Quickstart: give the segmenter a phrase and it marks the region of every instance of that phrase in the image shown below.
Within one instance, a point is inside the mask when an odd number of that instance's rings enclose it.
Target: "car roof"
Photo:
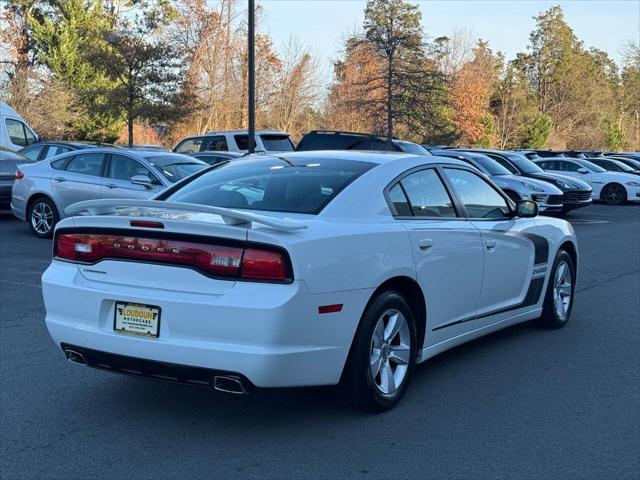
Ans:
[[[221,156],[236,157],[240,157],[246,155],[245,153],[228,151],[206,150],[208,151],[194,152],[187,155],[192,156]]]
[[[248,134],[248,130],[224,130],[222,131],[208,131],[203,134],[197,135],[193,135],[185,138],[201,137],[202,136],[224,134]],[[257,130],[255,135],[276,135],[289,136],[290,134],[286,132],[282,131],[272,130]]]
[[[192,158],[187,155],[163,150],[132,149],[114,146],[108,147],[98,147],[92,148],[90,153],[106,153],[119,154],[126,153],[138,158],[147,159],[152,157],[163,156],[165,157],[170,156],[187,159]],[[66,156],[78,155],[80,152],[75,151],[62,154]],[[58,158],[58,156],[50,158]],[[83,153],[89,153],[88,151]]]
[[[246,159],[269,158],[277,158],[285,160],[309,160],[330,159],[346,161],[351,161],[366,162],[380,164],[405,161],[410,158],[423,158],[425,162],[434,164],[441,163],[447,163],[464,166],[469,166],[464,162],[447,157],[440,157],[432,155],[420,155],[409,153],[390,151],[369,151],[347,150],[311,150],[309,151],[288,152],[280,154],[259,154],[247,156]]]

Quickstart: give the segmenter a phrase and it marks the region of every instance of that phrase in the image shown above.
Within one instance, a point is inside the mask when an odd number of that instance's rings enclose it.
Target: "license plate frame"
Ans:
[[[119,301],[115,301],[114,306],[113,331],[118,334],[148,338],[158,338],[160,333],[161,311],[161,307],[154,305],[144,304],[136,302]],[[140,318],[136,319],[131,316],[124,315],[127,308],[129,309],[133,308],[135,312],[138,312]],[[146,311],[150,316],[144,319]]]

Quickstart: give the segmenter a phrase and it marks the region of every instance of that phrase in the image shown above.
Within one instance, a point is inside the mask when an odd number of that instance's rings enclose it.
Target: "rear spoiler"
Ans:
[[[221,216],[226,225],[250,227],[252,222],[281,230],[293,230],[306,229],[306,225],[290,219],[274,217],[251,212],[223,207],[218,207],[187,203],[152,200],[118,199],[104,199],[102,200],[92,200],[75,203],[65,208],[65,214],[70,216],[77,215],[107,215],[116,213],[117,209],[136,208],[144,208],[160,210],[167,210],[214,214]]]

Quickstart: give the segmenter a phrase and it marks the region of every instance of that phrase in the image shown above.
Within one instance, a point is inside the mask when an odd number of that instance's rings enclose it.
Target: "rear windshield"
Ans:
[[[294,149],[293,145],[291,141],[288,136],[284,135],[268,135],[264,134],[260,136],[266,151],[293,151]]]
[[[200,160],[182,155],[162,155],[158,156],[149,156],[144,157],[157,168],[169,182],[174,183],[208,167],[208,164]]]
[[[355,134],[335,133],[309,133],[303,137],[296,149],[297,151],[324,150],[369,150],[376,151],[399,150],[398,146],[393,148],[389,147],[384,139],[373,136]]]
[[[287,159],[271,157],[260,159],[225,163],[195,178],[175,191],[159,199],[163,200],[233,208],[294,213],[317,214],[342,190],[358,177],[375,165],[367,162],[320,159],[316,160],[306,159],[302,162],[298,159],[294,162]]]

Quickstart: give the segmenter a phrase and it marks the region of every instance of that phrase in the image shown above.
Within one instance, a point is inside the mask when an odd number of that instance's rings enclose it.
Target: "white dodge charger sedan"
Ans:
[[[483,174],[456,159],[389,153],[314,151],[259,157],[212,166],[167,189],[152,200],[94,200],[71,205],[55,231],[53,261],[42,277],[47,329],[71,362],[115,372],[204,386],[235,393],[245,393],[254,388],[335,385],[347,403],[376,412],[394,406],[407,390],[415,365],[445,350],[507,326],[534,319],[545,327],[560,328],[569,320],[576,283],[578,245],[571,225],[562,219],[537,217],[537,205],[529,200],[515,204]]]

